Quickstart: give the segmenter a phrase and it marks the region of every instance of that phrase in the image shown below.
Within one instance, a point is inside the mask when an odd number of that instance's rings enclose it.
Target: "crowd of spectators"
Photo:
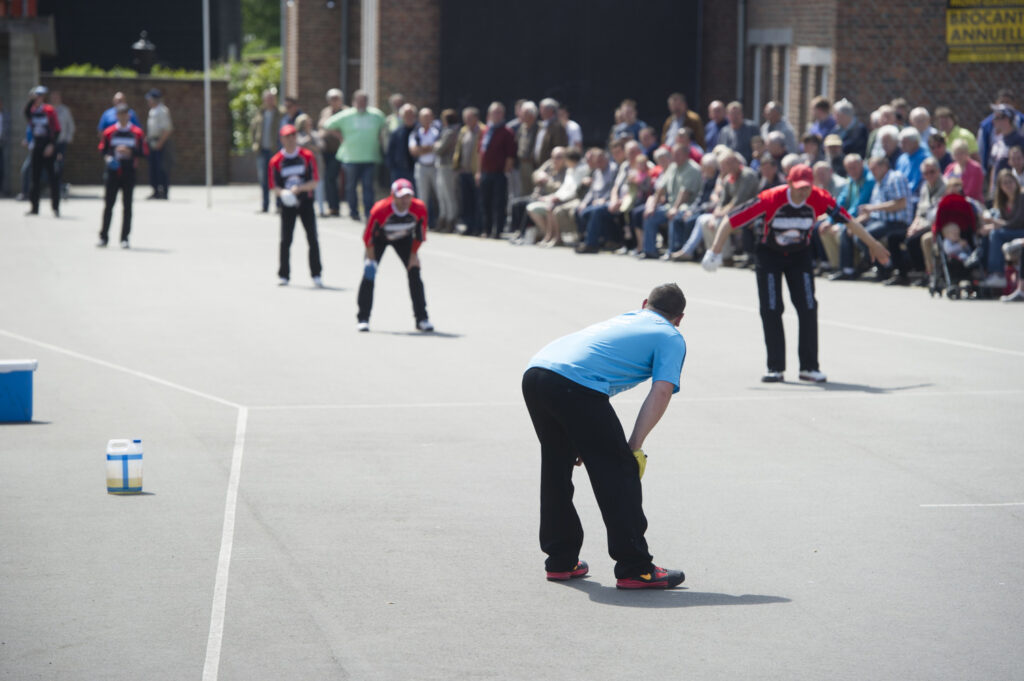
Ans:
[[[279,121],[291,116],[303,136],[299,141],[322,157],[321,215],[339,215],[342,195],[347,197],[350,217],[357,218],[371,207],[377,164],[387,174],[378,181],[410,180],[430,209],[430,229],[542,247],[571,246],[581,255],[603,252],[674,261],[698,260],[710,246],[721,219],[765,190],[784,183],[789,170],[799,163],[812,167],[815,184],[829,193],[894,254],[890,265],[872,267],[864,246],[841,225],[823,218],[813,239],[818,273],[837,281],[867,278],[889,285],[928,285],[938,258],[961,260],[978,290],[1004,290],[1004,299],[1024,299],[1018,285],[1019,245],[1024,237],[1024,203],[1018,199],[1024,179],[1024,118],[1008,89],[1000,91],[976,134],[965,128],[950,107],[940,106],[933,112],[899,98],[863,116],[849,100],[812,99],[805,131],[796,130],[777,101],[765,104],[760,126],[751,121],[740,102],[710,102],[705,121],[679,92],[668,95],[666,116],[661,125],[645,123],[634,99],[623,100],[613,116],[606,141],[585,149],[582,132],[566,105],[550,98],[517,101],[509,113],[501,102],[491,102],[484,115],[475,107],[439,112],[414,106],[397,93],[388,98],[389,115],[367,105],[366,93],[356,92],[351,109],[344,106],[342,93],[332,88],[316,125],[290,102]],[[724,253],[726,262],[738,267],[754,267],[758,225],[735,233]],[[942,224],[946,196],[956,196],[964,216],[956,233]],[[356,183],[363,185],[362,209],[357,198]]]

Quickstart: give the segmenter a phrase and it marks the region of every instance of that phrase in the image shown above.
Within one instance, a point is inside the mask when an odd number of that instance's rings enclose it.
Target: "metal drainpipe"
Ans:
[[[745,78],[746,14],[746,0],[737,0],[737,74],[736,97],[737,101],[743,102],[745,86]]]
[[[350,95],[348,86],[349,54],[349,30],[350,0],[342,0],[341,5],[341,27],[342,25],[340,68],[341,68],[340,81],[340,87],[346,98]]]

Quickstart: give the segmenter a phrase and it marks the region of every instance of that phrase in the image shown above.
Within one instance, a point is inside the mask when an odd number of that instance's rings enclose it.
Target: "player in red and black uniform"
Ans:
[[[391,185],[391,196],[376,202],[370,212],[363,238],[366,248],[364,263],[364,274],[358,294],[357,330],[369,331],[369,319],[373,301],[374,283],[379,262],[388,245],[392,246],[407,269],[409,286],[417,329],[426,332],[435,330],[427,316],[424,288],[420,275],[420,264],[417,252],[425,239],[427,228],[427,209],[423,201],[415,198],[412,183],[405,179],[398,179]]]
[[[790,169],[787,183],[761,192],[753,201],[738,209],[722,220],[712,247],[705,256],[702,264],[707,271],[714,271],[722,261],[721,251],[731,231],[764,214],[764,227],[756,246],[756,272],[760,302],[760,309],[767,351],[767,371],[762,380],[766,382],[782,382],[785,368],[785,340],[782,320],[783,306],[780,286],[784,276],[799,319],[799,338],[800,380],[824,383],[826,376],[819,370],[818,357],[817,305],[814,295],[813,263],[809,245],[818,218],[826,213],[837,222],[846,222],[848,229],[868,246],[872,258],[886,265],[890,253],[876,240],[825,191],[813,185],[812,168],[801,164]]]
[[[105,204],[98,247],[106,247],[108,240],[108,235],[114,207],[119,190],[122,195],[122,224],[120,242],[121,247],[127,249],[129,245],[128,238],[131,229],[133,193],[136,179],[136,162],[138,158],[149,154],[143,130],[130,122],[131,111],[127,104],[121,103],[116,107],[117,123],[108,127],[103,131],[99,148],[106,163],[105,180]]]
[[[38,215],[41,189],[41,174],[45,170],[49,179],[52,209],[55,216],[59,216],[60,187],[55,172],[56,142],[61,129],[55,109],[44,101],[50,90],[41,85],[32,90],[31,99],[27,104],[24,112],[32,131],[31,184],[29,193],[31,204],[29,215]]]
[[[297,130],[292,124],[286,124],[278,131],[283,148],[270,159],[267,173],[269,189],[275,193],[280,204],[281,228],[279,282],[282,287],[290,282],[290,251],[296,220],[300,218],[306,234],[309,251],[308,258],[313,284],[322,289],[320,253],[314,206],[314,191],[318,182],[318,172],[315,156],[308,150],[297,145]]]

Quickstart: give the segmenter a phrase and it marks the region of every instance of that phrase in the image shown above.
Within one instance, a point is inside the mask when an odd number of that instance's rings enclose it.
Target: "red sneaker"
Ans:
[[[635,577],[617,579],[616,587],[620,589],[668,589],[676,587],[686,579],[683,571],[669,570],[655,566],[652,572],[639,575]]]
[[[578,561],[576,565],[572,570],[566,571],[547,571],[546,576],[549,581],[565,581],[576,578],[582,577],[588,574],[589,568],[587,563],[583,561]]]

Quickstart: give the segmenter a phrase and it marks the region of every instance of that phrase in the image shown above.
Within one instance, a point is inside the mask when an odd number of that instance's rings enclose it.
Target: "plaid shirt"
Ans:
[[[883,203],[901,198],[906,199],[904,208],[896,212],[880,211],[871,212],[871,219],[886,222],[899,222],[910,225],[913,217],[913,211],[908,182],[903,174],[896,170],[889,170],[881,180],[876,183],[871,195],[870,204],[876,204]]]

